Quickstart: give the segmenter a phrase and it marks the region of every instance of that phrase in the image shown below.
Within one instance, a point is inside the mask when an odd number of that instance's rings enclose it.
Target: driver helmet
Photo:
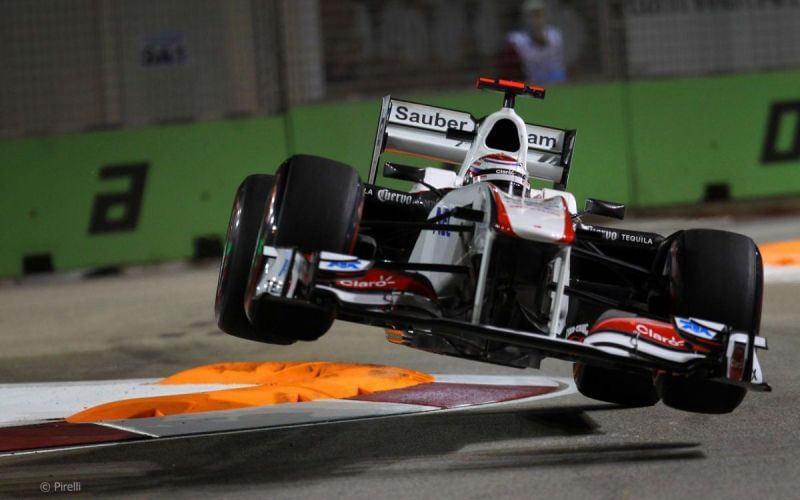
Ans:
[[[506,193],[520,196],[524,195],[529,188],[527,170],[521,162],[510,156],[502,154],[491,154],[482,157],[473,162],[467,172],[465,184],[472,184],[478,182],[490,182]]]

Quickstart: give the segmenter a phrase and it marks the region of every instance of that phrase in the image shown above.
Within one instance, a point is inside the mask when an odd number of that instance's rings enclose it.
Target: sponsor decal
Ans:
[[[425,106],[417,106],[409,104],[398,104],[391,109],[390,121],[397,123],[405,123],[445,132],[449,129],[463,130],[467,131],[471,130],[470,121],[464,120],[464,113],[451,113],[431,107]]]
[[[695,336],[711,340],[716,337],[716,333],[707,328],[688,319],[682,318],[676,318],[677,325],[680,330]]]
[[[665,331],[657,332],[648,325],[641,323],[636,323],[635,330],[638,335],[643,336],[660,344],[672,347],[681,348],[685,347],[685,341],[681,339],[676,338],[673,332],[669,332]]]
[[[556,148],[558,140],[556,137],[534,134],[529,132],[527,141],[529,146],[541,147],[543,148],[552,149]]]
[[[581,333],[585,335],[589,333],[588,323],[579,324],[566,328],[566,334],[569,335],[573,333]]]
[[[398,192],[392,191],[388,189],[380,189],[377,193],[377,197],[379,201],[384,202],[396,203],[401,204],[408,205],[412,204],[413,200],[413,196],[409,194]]]
[[[604,240],[611,241],[615,241],[619,240],[623,242],[635,244],[652,246],[654,244],[654,240],[653,236],[642,234],[634,234],[616,231],[608,228],[598,227],[590,225],[584,225],[581,227],[585,230],[590,231],[601,236]]]
[[[652,245],[654,240],[650,237],[639,235],[632,234],[620,233],[621,239],[624,241],[632,243]]]
[[[619,237],[619,233],[615,231],[605,228],[599,228],[589,225],[585,225],[584,228],[595,233],[599,233],[604,240],[612,241],[616,241]]]
[[[321,262],[319,266],[320,270],[343,271],[360,271],[366,269],[368,266],[368,261],[359,260],[337,261],[326,261]]]
[[[564,134],[564,130],[554,129],[538,125],[526,124],[527,144],[528,148],[532,148],[554,152],[559,152],[563,144]]]
[[[649,341],[669,347],[686,350],[686,341],[682,339],[672,325],[658,321],[641,318],[610,318],[594,325],[590,330],[590,334],[607,331],[613,331],[624,332]]]
[[[438,230],[434,231],[435,236],[436,235],[447,237],[451,237],[451,232],[446,230]],[[437,217],[449,211],[449,209],[441,207],[436,207],[436,215]],[[451,219],[449,215],[436,223],[437,224],[446,225],[450,224]]]
[[[588,323],[576,324],[578,325],[571,326],[565,329],[565,336],[568,340],[581,341],[588,335],[589,331],[589,327]]]
[[[335,261],[326,263],[328,268],[337,269],[359,269],[358,263],[350,261]]]
[[[517,170],[513,170],[504,168],[488,168],[484,167],[478,162],[469,168],[468,174],[473,176],[482,175],[490,175],[495,174],[500,175],[517,177],[521,179],[525,179],[525,174]],[[518,165],[522,168],[520,164],[516,164]]]
[[[379,274],[376,278],[372,279],[340,280],[336,282],[337,285],[348,288],[369,289],[382,289],[395,287],[397,284],[392,275]]]
[[[363,291],[407,292],[421,295],[436,300],[436,294],[430,286],[413,277],[399,273],[394,273],[390,271],[376,269],[372,269],[367,272],[365,276],[354,279],[340,279],[335,281],[334,285],[341,288],[352,289]]]

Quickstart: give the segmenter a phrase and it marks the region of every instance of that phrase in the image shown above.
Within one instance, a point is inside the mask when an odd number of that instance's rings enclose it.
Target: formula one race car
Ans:
[[[748,389],[768,391],[755,350],[767,348],[759,334],[763,283],[761,257],[753,241],[743,235],[707,229],[683,230],[669,236],[589,225],[580,219],[585,214],[623,219],[624,205],[590,199],[582,212],[566,188],[576,135],[575,131],[525,123],[514,109],[516,97],[545,98],[545,89],[507,80],[479,78],[477,88],[503,92],[503,108],[485,117],[386,97],[382,103],[368,179],[364,184],[353,167],[332,160],[299,154],[286,160],[274,175],[255,174],[244,179],[236,195],[216,295],[215,310],[219,328],[232,335],[275,345],[318,339],[338,319],[383,327],[389,341],[432,352],[509,366],[537,368],[545,356],[574,361],[574,378],[581,393],[591,398],[632,406],[651,406],[659,400],[672,407],[693,412],[726,413],[738,407]],[[421,168],[386,162],[382,167],[383,177],[413,182],[408,192],[375,184],[383,153],[406,154],[436,160],[438,167]],[[553,183],[551,188],[531,188],[532,179]]]

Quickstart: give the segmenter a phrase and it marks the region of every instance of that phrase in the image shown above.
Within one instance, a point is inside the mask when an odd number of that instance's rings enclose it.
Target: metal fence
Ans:
[[[389,92],[405,94],[463,89],[480,74],[506,76],[510,32],[525,31],[528,19],[521,0],[157,0],[4,0],[0,5],[0,137],[52,134],[95,129],[273,114],[297,104],[369,97]],[[702,75],[800,67],[800,0],[546,0],[546,24],[560,33],[567,84],[620,79]]]

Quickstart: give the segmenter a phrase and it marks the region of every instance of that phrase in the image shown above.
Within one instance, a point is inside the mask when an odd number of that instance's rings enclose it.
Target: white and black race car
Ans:
[[[236,194],[217,288],[215,310],[219,328],[232,335],[275,345],[316,340],[338,319],[383,327],[391,342],[442,354],[517,367],[537,367],[545,356],[572,361],[577,388],[587,397],[632,406],[653,405],[659,400],[672,407],[693,412],[726,413],[738,407],[748,389],[768,390],[755,352],[767,344],[759,334],[763,284],[762,260],[754,241],[740,234],[706,229],[681,230],[669,236],[588,225],[580,219],[585,213],[622,219],[624,205],[590,199],[582,212],[566,189],[576,132],[527,123],[514,111],[515,97],[545,98],[545,89],[507,80],[479,78],[477,88],[503,92],[503,108],[479,120],[467,113],[384,97],[367,182],[363,183],[354,167],[320,157],[297,155],[286,160],[274,175],[255,174],[245,178]],[[412,182],[409,192],[378,186],[378,169],[383,153],[408,154],[456,166],[421,168],[391,163],[382,165],[382,176]],[[533,179],[553,183],[551,188],[531,188]]]

